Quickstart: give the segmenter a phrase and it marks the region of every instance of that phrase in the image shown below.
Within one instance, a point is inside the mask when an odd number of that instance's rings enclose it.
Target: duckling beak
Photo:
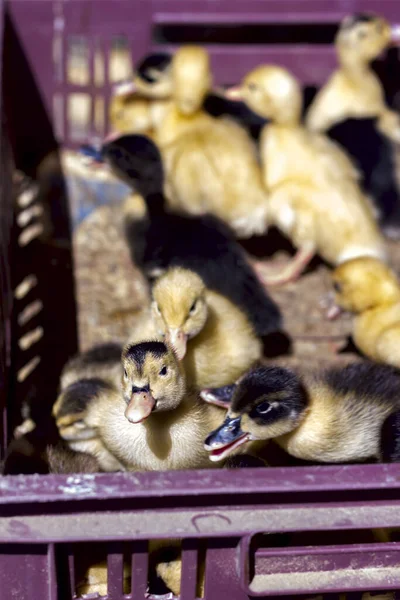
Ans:
[[[200,397],[206,402],[227,409],[229,408],[233,392],[234,392],[236,385],[232,384],[217,388],[213,388],[205,389],[200,392]]]
[[[234,86],[226,89],[224,93],[225,97],[230,100],[237,101],[241,101],[243,98],[243,93],[241,87],[242,86]]]
[[[129,422],[136,424],[141,422],[145,420],[150,414],[155,407],[156,402],[150,392],[146,391],[143,391],[132,394],[130,401],[125,411],[125,416]]]
[[[123,81],[117,84],[113,89],[113,95],[116,96],[120,96],[127,95],[133,93],[137,91],[137,87],[133,81],[129,80],[127,81]]]
[[[250,437],[248,433],[244,433],[241,429],[241,417],[232,417],[228,415],[222,425],[211,433],[206,439],[204,445],[205,449],[210,453],[209,459],[213,462],[221,461],[226,458],[235,449],[249,441]]]
[[[182,360],[186,353],[187,345],[187,341],[188,337],[181,329],[177,328],[178,329],[169,329],[166,336],[166,340],[173,348],[177,356],[178,360]]]

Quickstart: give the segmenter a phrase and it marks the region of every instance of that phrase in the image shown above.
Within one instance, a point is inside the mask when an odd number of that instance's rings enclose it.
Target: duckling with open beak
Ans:
[[[400,384],[400,371],[393,367],[368,361],[348,365],[344,368],[332,368],[309,377],[301,376],[286,368],[270,366],[263,366],[249,372],[235,388],[228,414],[223,424],[210,434],[204,442],[212,462],[217,462],[226,458],[251,442],[274,439],[287,452],[298,459],[326,463],[353,462],[378,459],[389,462],[398,462],[400,458],[398,447],[400,402],[398,392]]]

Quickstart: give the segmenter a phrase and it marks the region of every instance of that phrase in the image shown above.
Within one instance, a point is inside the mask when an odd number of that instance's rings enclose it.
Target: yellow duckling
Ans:
[[[179,359],[182,360],[188,383],[198,389],[206,387],[218,387],[234,382],[262,356],[262,345],[245,313],[227,298],[206,288],[204,282],[197,274],[189,270],[176,267],[170,269],[155,282],[152,292],[153,300],[151,308],[151,315],[145,329],[142,327],[132,335],[131,341],[138,341],[144,332],[150,336],[163,337],[173,346]]]
[[[316,96],[308,112],[306,120],[307,126],[314,131],[325,131],[337,123],[349,118],[358,118],[379,117],[378,128],[396,142],[400,141],[400,120],[398,115],[387,107],[383,89],[381,83],[369,64],[375,59],[388,47],[391,40],[391,29],[389,23],[382,17],[367,13],[363,13],[346,17],[342,22],[337,34],[335,42],[339,66]]]
[[[228,223],[239,237],[249,237],[254,234],[265,232],[267,225],[267,204],[255,147],[245,130],[234,122],[227,119],[212,117],[202,109],[203,102],[212,85],[212,80],[208,54],[202,47],[186,46],[179,49],[172,58],[171,72],[173,97],[172,105],[162,121],[155,128],[155,139],[162,151],[166,174],[166,190],[171,208],[193,215],[213,214]]]
[[[371,258],[360,258],[345,262],[336,269],[333,274],[333,282],[335,293],[335,301],[339,308],[356,314],[353,330],[353,338],[356,345],[366,356],[381,362],[400,367],[400,287],[397,277],[391,269],[378,260]]]
[[[265,185],[269,195],[269,220],[291,239],[298,252],[291,264],[279,276],[264,276],[268,283],[284,283],[297,277],[316,253],[332,264],[337,265],[351,258],[370,255],[384,260],[385,256],[384,241],[379,231],[369,202],[358,185],[358,173],[344,152],[325,136],[308,131],[301,125],[302,95],[298,81],[283,68],[272,66],[260,66],[248,74],[239,88],[228,91],[228,97],[242,98],[253,111],[273,121],[262,130],[260,146]],[[266,275],[261,266],[258,273]]]

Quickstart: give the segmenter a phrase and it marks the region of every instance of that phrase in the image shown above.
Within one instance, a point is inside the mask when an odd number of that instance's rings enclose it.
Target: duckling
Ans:
[[[379,129],[380,115],[387,110],[382,87],[377,77],[370,67],[370,62],[374,59],[389,45],[391,33],[389,24],[382,18],[372,14],[361,14],[345,18],[336,37],[336,44],[340,67],[332,76],[316,97],[307,115],[306,124],[312,130],[326,132],[329,137],[341,145],[353,159],[362,176],[362,185],[374,202],[379,215],[381,224],[388,235],[398,235],[400,220],[399,188],[396,173],[394,144],[389,139],[393,132],[383,134]]]
[[[339,309],[345,310],[356,314],[353,329],[353,337],[355,345],[368,357],[381,362],[400,367],[400,287],[396,274],[387,266],[374,258],[361,258],[348,261],[338,267],[334,272],[332,277],[335,294],[335,303]],[[338,311],[330,311],[332,317],[337,316]]]
[[[189,385],[200,389],[204,387],[216,387],[230,383],[247,371],[262,356],[262,345],[246,315],[236,306],[225,297],[206,288],[202,279],[194,272],[177,267],[170,269],[155,282],[152,291],[151,319],[155,336],[164,337],[172,345],[179,360],[183,360],[183,365]],[[137,333],[134,331],[132,340],[136,340]]]
[[[166,174],[167,195],[171,209],[198,216],[210,213],[220,218],[230,226],[238,237],[250,237],[257,233],[264,234],[267,227],[267,199],[262,183],[261,174],[254,145],[246,131],[231,120],[213,118],[202,109],[205,98],[211,87],[211,73],[208,54],[202,47],[184,46],[176,52],[172,60],[173,104],[156,130],[155,138],[162,151]]]
[[[123,372],[122,379],[122,391],[99,394],[88,404],[85,419],[88,428],[95,430],[108,452],[122,465],[122,469],[139,471],[193,468],[203,468],[209,465],[203,445],[204,436],[221,421],[221,409],[207,405],[199,400],[197,393],[188,391],[183,367],[173,351],[165,343],[157,341],[149,341],[125,347],[122,357]],[[110,471],[108,462],[103,463],[103,455],[96,456],[102,469]]]
[[[172,65],[173,55],[166,53],[154,53],[146,56],[136,67],[133,83],[136,91],[149,99],[171,99],[173,95],[173,88]],[[214,117],[228,116],[234,119],[244,127],[251,135],[254,139],[258,139],[259,134],[262,127],[265,123],[265,119],[263,119],[250,110],[243,102],[233,102],[224,97],[223,89],[215,88],[206,95],[203,105],[203,110],[207,113]]]
[[[269,220],[287,235],[298,250],[296,257],[281,274],[274,276],[268,275],[261,265],[258,270],[268,284],[282,284],[299,276],[316,252],[329,263],[337,265],[348,259],[360,256],[372,256],[382,259],[386,256],[383,238],[378,229],[370,203],[359,187],[357,171],[343,151],[326,137],[306,130],[300,123],[302,99],[300,87],[295,78],[284,69],[276,66],[262,66],[255,69],[246,76],[239,89],[228,91],[230,97],[242,97],[253,110],[274,121],[263,129],[260,146],[264,175],[264,182],[269,195]]]
[[[242,249],[234,238],[233,234],[223,222],[213,216],[195,217],[173,214],[166,210],[163,188],[163,167],[160,153],[156,145],[145,136],[124,136],[104,146],[103,155],[113,171],[140,193],[129,197],[125,204],[125,231],[133,262],[139,266],[151,282],[170,267],[178,266],[196,272],[203,280],[207,288],[225,297],[244,311],[251,322],[257,335],[263,338],[268,335],[282,330],[282,318],[279,308],[268,295]],[[143,208],[143,197],[146,201],[147,213]]]
[[[52,412],[60,436],[72,451],[96,457],[103,471],[117,471],[124,470],[123,466],[104,445],[96,429],[89,424],[87,418],[90,405],[95,404],[103,397],[106,401],[121,395],[120,384],[122,373],[121,357],[123,348],[118,344],[110,343],[97,346],[71,359],[63,369],[60,379],[60,392],[53,407]]]
[[[287,452],[296,458],[319,462],[333,463],[363,461],[371,459],[381,460],[388,454],[385,448],[387,441],[381,432],[388,432],[385,424],[392,415],[398,413],[400,408],[399,390],[400,382],[400,370],[390,366],[367,361],[351,364],[343,368],[332,368],[312,376],[300,376],[289,369],[273,366],[263,366],[249,372],[239,383],[233,393],[229,411],[225,421],[220,427],[209,435],[205,442],[205,447],[210,453],[210,460],[214,462],[224,459],[231,453],[251,441],[273,439]],[[399,461],[400,455],[393,453],[391,458]],[[391,434],[398,439],[399,434],[397,429]]]
[[[314,131],[325,131],[337,123],[347,118],[378,117],[378,128],[395,142],[400,141],[400,117],[386,106],[383,87],[369,64],[390,44],[392,33],[389,23],[383,18],[368,12],[346,17],[342,22],[335,40],[339,65],[339,69],[333,73],[329,80],[316,96],[308,112],[306,121],[308,127]]]

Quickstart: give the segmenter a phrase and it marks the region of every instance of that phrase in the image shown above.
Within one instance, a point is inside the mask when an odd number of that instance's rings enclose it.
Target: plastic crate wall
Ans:
[[[262,63],[277,63],[290,69],[305,84],[318,85],[324,82],[336,63],[332,43],[336,25],[346,14],[371,10],[379,11],[393,23],[400,22],[400,13],[396,1],[388,0],[276,0],[132,0],[9,0],[10,11],[47,109],[52,115],[58,137],[66,146],[75,146],[91,137],[102,136],[108,129],[107,107],[113,83],[129,75],[130,65],[151,50],[174,50],[178,42],[205,41],[210,54],[215,81],[219,84],[235,84],[252,68]],[[113,69],[117,58],[125,58],[123,70]]]
[[[354,600],[360,600],[362,590],[400,589],[400,548],[398,543],[325,545],[258,548],[254,536],[260,533],[311,532],[364,530],[400,526],[400,472],[397,465],[267,469],[263,470],[59,476],[13,476],[0,478],[0,600],[70,600],[74,595],[76,562],[85,543],[108,543],[108,600],[144,600],[147,592],[148,540],[180,537],[183,541],[182,600],[194,600],[200,548],[206,546],[205,595],[206,600],[244,600],[250,597],[301,597],[324,593],[337,600],[344,591]],[[62,363],[76,348],[71,250],[65,188],[59,163],[58,145],[50,123],[57,125],[62,143],[68,148],[106,130],[107,122],[96,117],[96,96],[109,98],[112,82],[105,72],[103,84],[95,86],[95,48],[101,47],[106,58],[112,53],[112,37],[125,37],[134,59],[153,48],[152,29],[155,25],[202,23],[337,23],[346,13],[374,8],[395,21],[398,10],[395,2],[341,2],[266,0],[196,2],[133,0],[8,0],[5,31],[3,97],[6,132],[1,141],[1,271],[0,402],[9,434],[16,424],[24,399],[32,397],[52,403]],[[233,83],[251,67],[263,61],[284,63],[306,82],[312,71],[315,83],[323,81],[334,63],[331,47],[275,44],[212,45],[212,60],[218,83]],[[33,202],[42,208],[27,224],[21,216],[23,209],[12,195],[10,153],[16,166],[39,185]],[[68,38],[78,36],[89,66],[89,82],[82,85],[66,82]],[[89,122],[85,128],[72,132],[66,108],[72,93],[90,93]],[[132,562],[132,585],[130,595],[122,592],[123,555],[130,554]],[[11,293],[31,273],[38,281],[22,302]],[[23,247],[17,241],[29,225],[41,225],[40,233]],[[19,343],[21,336],[39,328],[43,333],[26,351]],[[34,318],[20,321],[23,310],[38,298],[43,306]],[[18,372],[38,355],[41,360],[25,379],[18,382]],[[51,178],[43,177],[43,158],[51,155]],[[55,64],[63,68],[56,76]]]

